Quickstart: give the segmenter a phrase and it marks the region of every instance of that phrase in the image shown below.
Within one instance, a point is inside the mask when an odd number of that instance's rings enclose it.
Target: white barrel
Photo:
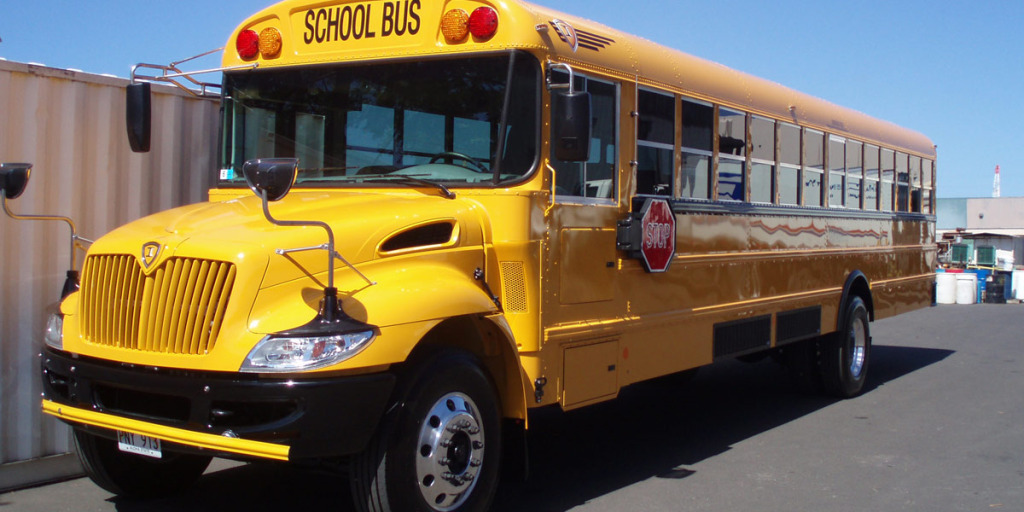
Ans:
[[[975,304],[977,300],[977,274],[963,273],[965,274],[957,274],[956,281],[956,304]]]
[[[1024,270],[1015,270],[1012,272],[1011,283],[1013,290],[1012,297],[1018,300],[1024,300]]]
[[[957,282],[957,274],[941,272],[936,274],[936,300],[938,304],[956,304]]]

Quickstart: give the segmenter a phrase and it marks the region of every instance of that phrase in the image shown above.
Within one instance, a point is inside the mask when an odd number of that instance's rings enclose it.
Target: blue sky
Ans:
[[[852,1],[736,0],[729,2],[647,2],[596,0],[536,0],[540,4],[585,17],[634,34],[922,132],[939,146],[939,197],[990,197],[994,165],[1002,166],[1002,196],[1024,196],[1024,102],[1018,98],[1024,83],[1024,2],[1017,0],[962,2],[926,0],[856,0]],[[176,1],[101,0],[4,0],[0,5],[0,58],[125,77],[135,62],[166,63],[222,46],[237,23],[271,2],[258,0]],[[209,68],[218,65],[215,59],[204,62]]]

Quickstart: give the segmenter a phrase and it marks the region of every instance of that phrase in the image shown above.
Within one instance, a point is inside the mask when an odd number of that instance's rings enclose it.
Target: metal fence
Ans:
[[[7,203],[16,214],[61,214],[75,220],[80,236],[95,238],[126,222],[157,211],[205,199],[216,165],[218,109],[215,101],[193,98],[171,87],[153,86],[153,150],[146,154],[133,154],[128,147],[124,117],[126,80],[0,60],[0,162],[33,162],[32,178],[23,196]],[[69,229],[64,223],[13,220],[0,213],[0,491],[77,474],[81,470],[71,452],[69,428],[40,413],[39,347],[47,306],[57,301],[70,259]]]

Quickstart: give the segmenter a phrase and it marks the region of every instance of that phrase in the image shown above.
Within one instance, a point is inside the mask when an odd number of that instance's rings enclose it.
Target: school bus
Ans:
[[[170,210],[130,223],[96,240],[85,257],[79,288],[69,293],[50,322],[43,359],[44,411],[72,425],[85,470],[98,485],[121,495],[157,495],[176,491],[198,479],[212,456],[332,465],[344,461],[359,510],[485,511],[491,503],[503,461],[516,459],[533,408],[555,406],[568,410],[612,399],[627,385],[729,359],[779,354],[801,361],[826,393],[847,398],[862,392],[871,356],[870,321],[930,305],[934,269],[935,147],[924,135],[580,18],[515,0],[366,0],[319,2],[288,0],[256,13],[232,32],[222,59],[222,161],[208,202]],[[129,136],[138,151],[148,147],[147,87],[182,75],[164,73],[129,86]]]

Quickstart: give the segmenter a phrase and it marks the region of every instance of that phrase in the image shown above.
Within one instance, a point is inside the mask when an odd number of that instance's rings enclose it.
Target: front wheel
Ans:
[[[855,396],[862,391],[866,379],[871,348],[871,342],[868,311],[864,302],[860,297],[854,296],[847,302],[842,329],[822,340],[820,367],[821,382],[825,391],[837,397],[846,398]]]
[[[75,443],[85,472],[93,482],[105,490],[118,495],[145,498],[165,496],[182,490],[194,483],[203,473],[211,461],[211,457],[164,452],[162,459],[154,459],[122,452],[118,449],[117,442],[76,429],[74,433]]]
[[[353,459],[350,481],[357,509],[370,512],[481,512],[487,510],[496,490],[501,454],[500,412],[493,386],[476,358],[463,352],[445,352],[430,358],[408,382],[403,397],[387,418],[367,450]]]

